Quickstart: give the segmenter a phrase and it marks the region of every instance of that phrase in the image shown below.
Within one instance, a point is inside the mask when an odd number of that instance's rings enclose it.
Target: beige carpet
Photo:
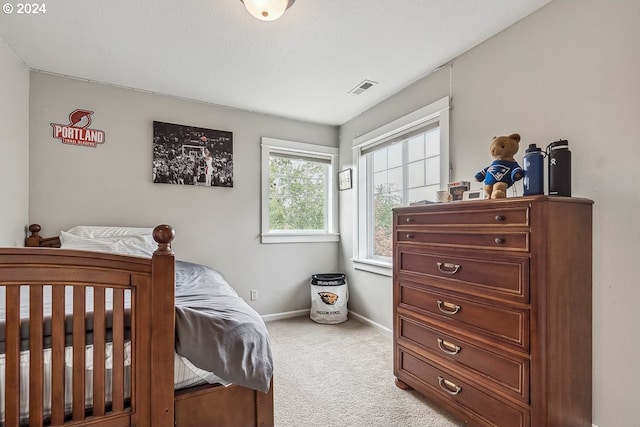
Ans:
[[[451,416],[413,391],[404,391],[394,386],[392,340],[373,327],[351,318],[343,323],[335,325],[318,324],[305,317],[267,322],[273,348],[275,369],[274,382],[275,427],[432,427],[459,427],[465,424],[453,420]]]

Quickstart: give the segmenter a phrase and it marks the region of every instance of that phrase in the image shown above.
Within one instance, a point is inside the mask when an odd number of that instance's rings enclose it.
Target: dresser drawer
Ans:
[[[475,258],[440,252],[426,251],[407,245],[396,245],[396,255],[397,271],[399,275],[410,275],[412,281],[417,281],[431,285],[483,297],[496,297],[525,303],[529,303],[529,259],[524,257],[501,257],[497,255],[487,258]]]
[[[434,291],[426,287],[399,281],[396,296],[399,307],[413,311],[426,314],[446,325],[459,328],[464,328],[470,336],[482,335],[490,342],[498,341],[512,346],[528,354],[529,349],[529,309],[522,309],[449,295]]]
[[[425,225],[432,226],[459,226],[488,227],[502,226],[509,227],[529,227],[529,209],[528,205],[514,207],[499,207],[488,209],[441,209],[432,211],[410,212],[404,212],[396,214],[396,221],[395,225],[400,226]]]
[[[427,230],[396,230],[396,240],[398,243],[407,242],[413,242],[438,247],[455,247],[481,249],[486,250],[529,252],[529,233],[525,231],[519,232],[485,231],[449,231]]]
[[[509,357],[486,349],[408,318],[401,316],[397,320],[398,333],[397,342],[405,347],[411,345],[427,351],[436,356],[454,363],[464,370],[468,371],[470,376],[482,375],[482,381],[487,381],[502,391],[527,404],[529,403],[529,361],[525,358]]]
[[[405,381],[411,385],[418,383],[420,388],[443,399],[453,403],[466,413],[472,416],[475,423],[483,426],[506,427],[530,427],[529,411],[524,408],[504,402],[454,375],[415,356],[406,352],[399,348],[398,360],[399,368],[398,377],[401,381]]]

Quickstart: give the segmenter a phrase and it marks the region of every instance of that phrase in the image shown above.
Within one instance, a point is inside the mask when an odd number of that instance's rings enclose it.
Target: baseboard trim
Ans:
[[[303,316],[310,316],[310,309],[302,309],[293,311],[269,314],[267,315],[263,315],[262,318],[265,322],[285,319]],[[393,331],[390,329],[364,316],[353,311],[349,311],[348,315],[361,322],[369,325],[379,330],[383,334],[391,338],[393,337]]]
[[[350,311],[349,314],[351,316],[355,319],[361,322],[369,325],[379,330],[382,334],[391,338],[393,337],[393,331],[390,329],[362,315],[352,311]]]
[[[298,317],[306,315],[306,316],[310,316],[310,309],[302,309],[304,310],[299,310],[286,312],[263,315],[262,318],[265,322],[284,319]]]

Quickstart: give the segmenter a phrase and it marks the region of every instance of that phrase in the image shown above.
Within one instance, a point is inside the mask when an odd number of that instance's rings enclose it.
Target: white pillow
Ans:
[[[83,250],[132,255],[150,258],[157,248],[157,244],[153,239],[151,235],[123,235],[117,236],[89,238],[75,235],[68,232],[62,231],[60,235],[61,247],[67,249]]]
[[[152,235],[154,228],[128,227],[102,226],[76,226],[66,231],[68,233],[77,236],[89,238],[122,236],[137,235]]]

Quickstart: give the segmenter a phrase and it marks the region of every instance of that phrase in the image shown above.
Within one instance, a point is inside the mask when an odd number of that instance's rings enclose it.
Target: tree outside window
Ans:
[[[392,252],[393,230],[392,232],[393,221],[392,208],[402,206],[402,197],[396,192],[387,192],[383,186],[379,186],[375,190],[373,205],[374,216],[373,255],[377,257],[392,257]]]
[[[270,167],[269,218],[270,230],[325,230],[325,190],[328,165],[310,160],[289,158],[272,155],[270,159]]]
[[[321,242],[335,242],[339,240],[337,229],[337,195],[335,174],[339,152],[339,148],[263,137],[262,142],[262,226],[261,239],[262,243]]]

